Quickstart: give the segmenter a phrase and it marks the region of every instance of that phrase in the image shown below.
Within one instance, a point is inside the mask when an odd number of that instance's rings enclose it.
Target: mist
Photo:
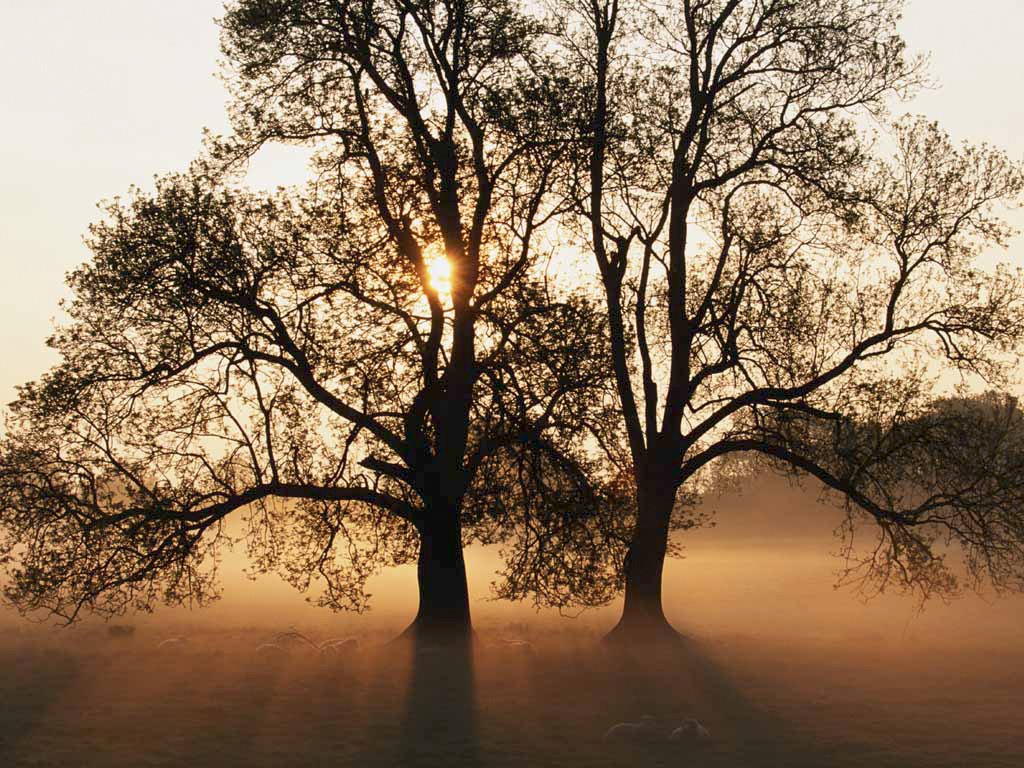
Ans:
[[[9,119],[0,122],[0,254],[7,279],[0,287],[0,391],[10,406],[0,414],[0,768],[68,766],[455,768],[1021,768],[1024,760],[1024,273],[1019,269],[1024,175],[1017,54],[1024,3],[938,0],[713,1],[692,3],[393,3],[111,0],[93,4],[41,1],[9,5],[0,34]],[[863,516],[851,545],[887,564],[922,589],[949,586],[932,555],[946,555],[963,593],[931,597],[849,580],[842,494]],[[762,474],[705,497],[695,518],[709,524],[671,535],[675,502],[703,484],[706,471],[745,452],[779,472],[803,472],[822,481]],[[465,540],[498,540],[513,532],[531,537],[523,559]],[[508,561],[519,565],[519,603],[495,599]],[[536,609],[530,590],[552,603],[611,602],[584,610]],[[313,578],[308,594],[253,563],[280,563],[294,583]],[[267,515],[254,535],[247,513]]]
[[[838,584],[844,563],[837,531],[846,513],[823,497],[815,481],[794,482],[771,474],[705,500],[702,511],[709,513],[710,525],[676,535],[683,556],[667,561],[664,584],[665,610],[670,621],[684,633],[697,637],[747,635],[782,642],[848,641],[865,642],[891,649],[927,647],[1012,649],[1024,646],[1024,596],[966,589],[960,597],[923,600],[917,595],[894,592],[876,593],[872,585]],[[125,620],[152,629],[185,626],[208,629],[230,626],[246,626],[278,631],[292,625],[327,631],[400,632],[415,617],[417,602],[415,565],[383,570],[369,580],[370,610],[363,614],[335,612],[313,605],[310,600],[272,573],[251,578],[242,545],[228,553],[219,567],[222,597],[206,607],[160,607],[152,614],[132,616]],[[554,610],[537,610],[527,601],[517,603],[495,600],[491,590],[501,564],[500,547],[469,546],[466,557],[475,624],[485,629],[515,623],[562,632],[607,633],[621,613],[621,599],[602,607],[562,614]],[[867,523],[856,533],[861,546],[869,546],[875,533]],[[9,611],[4,620],[16,621]]]
[[[572,617],[489,599],[498,551],[476,547],[466,553],[479,644],[471,660],[408,652],[389,642],[413,619],[417,605],[414,567],[400,567],[371,578],[372,610],[360,616],[316,608],[275,576],[245,577],[243,556],[236,552],[222,563],[223,599],[206,608],[168,608],[105,622],[88,618],[71,628],[31,624],[7,611],[0,626],[0,653],[11,673],[0,680],[0,755],[6,764],[130,765],[141,757],[150,765],[313,765],[329,756],[333,764],[370,765],[676,765],[677,752],[610,748],[600,736],[612,723],[641,716],[698,718],[710,731],[714,742],[694,755],[694,765],[1011,766],[1024,754],[1020,712],[1024,600],[971,594],[945,603],[886,593],[868,600],[851,588],[836,588],[836,528],[843,511],[822,503],[814,486],[769,477],[709,501],[715,525],[681,535],[685,555],[668,563],[665,579],[666,614],[688,638],[688,651],[675,658],[610,655],[599,638],[615,623],[621,602]],[[352,637],[359,645],[339,653],[316,652],[313,643]]]

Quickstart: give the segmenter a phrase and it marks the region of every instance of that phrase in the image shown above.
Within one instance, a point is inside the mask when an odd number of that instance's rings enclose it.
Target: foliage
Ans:
[[[818,477],[862,508],[883,529],[881,548],[865,568],[886,583],[903,566],[902,581],[944,587],[925,552],[927,520],[894,509],[895,499],[858,496],[859,487],[829,481],[837,448],[817,441],[792,445],[772,426],[802,420],[829,424],[866,424],[878,414],[896,414],[909,425],[952,374],[989,387],[1007,388],[1024,339],[1024,280],[1017,268],[990,260],[991,247],[1005,244],[1010,230],[999,217],[1000,208],[1019,199],[1024,183],[1022,167],[991,146],[957,145],[932,121],[889,117],[889,106],[924,83],[923,61],[908,55],[897,31],[900,0],[700,0],[626,3],[563,4],[565,57],[575,58],[588,97],[573,177],[580,241],[593,251],[604,289],[613,367],[637,486],[638,524],[631,543],[639,562],[655,561],[658,578],[645,574],[647,584],[658,583],[673,495],[658,489],[686,489],[711,462],[735,452],[754,452]],[[944,526],[969,541],[973,571],[1005,584],[1020,569],[1017,497],[997,494],[980,498],[962,494],[944,507]],[[961,450],[960,427],[934,433],[931,458]],[[908,411],[907,391],[919,396]],[[999,518],[1004,527],[977,524]]]
[[[584,480],[586,406],[604,397],[600,313],[578,292],[556,288],[542,273],[543,233],[563,203],[549,181],[560,159],[553,85],[535,72],[541,27],[515,3],[352,3],[285,0],[240,0],[221,20],[235,134],[211,141],[211,154],[185,173],[158,179],[155,190],[112,202],[88,239],[94,258],[71,275],[70,322],[49,340],[62,362],[39,381],[22,388],[0,459],[1,551],[12,557],[7,597],[24,610],[47,609],[71,621],[84,608],[105,613],[214,596],[216,561],[232,535],[243,539],[258,570],[276,569],[302,590],[320,581],[319,600],[330,607],[364,610],[366,579],[381,567],[409,562],[423,536],[504,542],[528,529],[514,510],[485,503],[520,481],[533,521],[592,526],[597,510],[581,510],[580,499],[600,492]],[[231,187],[232,169],[267,141],[301,141],[317,147],[318,179],[307,188],[260,195]],[[604,580],[592,589],[548,593],[583,604],[608,599]],[[450,291],[436,284],[430,270],[440,259],[451,266]],[[527,470],[513,475],[496,468],[499,455]],[[541,491],[561,484],[575,489],[569,499]]]

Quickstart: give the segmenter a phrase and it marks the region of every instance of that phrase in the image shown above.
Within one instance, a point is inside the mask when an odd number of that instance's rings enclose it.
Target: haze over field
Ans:
[[[962,597],[946,601],[935,599],[922,605],[915,596],[899,594],[866,595],[854,585],[835,586],[844,561],[839,555],[841,541],[833,534],[844,514],[822,502],[811,483],[794,488],[785,479],[769,477],[741,493],[727,492],[709,504],[716,524],[679,537],[685,557],[670,560],[665,571],[666,614],[676,626],[698,638],[711,639],[729,635],[752,636],[775,641],[864,643],[885,650],[912,652],[917,648],[1015,650],[1024,647],[1024,596],[966,592]],[[204,632],[248,625],[268,632],[282,631],[293,625],[326,633],[363,632],[398,633],[416,613],[416,578],[414,565],[385,570],[370,581],[371,610],[363,615],[336,613],[310,605],[304,597],[271,573],[252,580],[245,575],[247,561],[242,551],[232,551],[221,564],[222,599],[204,608],[161,608],[153,615],[129,617],[124,620],[160,634],[184,627]],[[490,585],[500,564],[497,550],[475,546],[466,553],[475,621],[492,631],[510,623],[531,627],[531,631],[595,635],[609,630],[621,610],[621,601],[567,617],[551,610],[537,611],[528,603],[509,603],[491,598]],[[8,611],[3,618],[12,623],[16,620]]]
[[[388,766],[675,766],[680,758],[674,753],[609,749],[600,736],[614,722],[648,713],[697,717],[711,729],[715,742],[691,764],[714,767],[899,768],[1015,768],[1023,757],[1024,603],[1019,596],[991,603],[972,596],[949,604],[932,603],[919,615],[912,600],[885,596],[863,604],[848,591],[832,591],[831,527],[837,515],[814,505],[814,495],[792,491],[772,480],[767,487],[721,500],[719,527],[689,535],[688,556],[667,566],[666,612],[695,642],[693,655],[673,661],[607,659],[597,638],[616,621],[618,605],[570,620],[505,603],[473,602],[482,645],[469,678],[429,657],[409,662],[384,645],[415,613],[415,573],[407,566],[373,579],[374,610],[364,616],[336,615],[308,606],[289,588],[269,578],[250,584],[226,563],[224,601],[199,611],[169,610],[122,620],[138,627],[134,637],[118,638],[93,621],[65,631],[33,627],[6,615],[0,623],[0,663],[13,672],[0,680],[0,759],[9,765],[118,765],[309,766],[326,759],[337,765]],[[315,640],[356,635],[360,649],[324,659],[298,644],[282,660],[259,655],[256,648],[293,627]],[[485,596],[492,555],[472,549],[468,554],[472,595]],[[501,650],[500,639],[525,639],[534,644],[527,651]],[[158,649],[158,641],[183,634],[185,646]]]
[[[225,24],[225,55],[240,65],[231,127],[217,70],[220,0],[0,1],[5,116],[0,122],[0,405],[58,360],[43,344],[69,295],[63,276],[91,256],[83,241],[102,198],[122,200],[93,238],[93,265],[76,276],[75,325],[58,340],[65,364],[42,387],[28,389],[0,449],[0,561],[11,603],[74,614],[83,604],[114,615],[85,615],[72,626],[0,605],[0,766],[501,766],[759,768],[1017,768],[1024,763],[1024,594],[995,595],[990,582],[1024,589],[1024,408],[1024,369],[1000,366],[1024,348],[1024,237],[995,252],[1001,229],[985,216],[1024,193],[1024,105],[1017,79],[1024,3],[910,0],[899,28],[913,52],[929,52],[936,83],[894,111],[923,114],[940,125],[909,121],[888,126],[899,160],[871,163],[876,147],[856,131],[883,95],[914,86],[916,71],[892,42],[888,0],[825,0],[767,14],[764,49],[741,32],[751,19],[684,17],[707,28],[709,86],[685,75],[683,31],[630,7],[652,62],[671,61],[694,128],[679,129],[662,72],[636,68],[646,114],[616,82],[610,119],[602,86],[627,56],[602,57],[601,22],[586,3],[560,6],[587,29],[535,35],[517,9],[487,0],[468,11],[469,54],[446,76],[424,63],[448,45],[387,16],[408,47],[373,49],[344,7],[312,32],[288,5],[240,0]],[[325,113],[361,126],[336,144],[323,189],[263,199],[223,189],[216,174],[179,175],[202,150],[202,126],[247,145],[283,129],[321,137]],[[918,594],[861,592],[843,573],[842,511],[813,478],[794,483],[769,471],[784,466],[815,475],[860,505],[852,554],[877,553],[872,575],[942,593],[947,575],[931,554],[947,555],[964,594],[921,602]],[[574,231],[596,302],[534,278],[561,228]],[[682,531],[675,501],[715,480],[706,470],[740,455],[761,463],[736,488],[705,496],[696,516],[713,524]],[[251,161],[247,182],[259,190],[304,182],[309,152],[270,145]],[[720,32],[757,51],[728,78],[709,64]],[[570,614],[493,598],[492,583],[563,606],[612,601]],[[537,77],[542,40],[555,37],[559,74],[582,62],[580,80]],[[986,371],[999,393],[943,398],[959,374],[976,385]],[[436,95],[486,76],[503,82],[486,98]],[[274,572],[247,578],[252,556],[313,584],[303,595]],[[292,44],[310,54],[311,81],[291,82]],[[199,607],[208,566],[216,559],[221,599]],[[314,604],[325,584],[335,607],[362,606],[365,572],[370,611],[333,611]],[[408,103],[387,83],[412,60]],[[661,571],[666,539],[683,550]],[[466,11],[457,2],[435,11],[449,21]],[[221,520],[237,547],[218,549]],[[337,93],[316,80],[341,75]],[[506,562],[523,578],[500,580]]]

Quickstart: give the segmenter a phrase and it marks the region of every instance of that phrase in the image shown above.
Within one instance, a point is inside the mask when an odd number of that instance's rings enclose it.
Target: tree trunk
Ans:
[[[637,525],[627,555],[625,566],[625,597],[622,618],[605,639],[611,642],[624,643],[677,642],[682,638],[669,624],[664,614],[662,602],[662,583],[672,510],[674,505],[675,490],[666,493],[663,485],[655,491],[640,490],[638,494],[638,514]]]
[[[468,590],[461,538],[460,522],[457,510],[447,510],[442,514],[433,515],[419,526],[420,544],[417,571],[419,594],[419,607],[416,617],[404,634],[417,642],[432,642],[453,643],[471,639],[472,633]]]

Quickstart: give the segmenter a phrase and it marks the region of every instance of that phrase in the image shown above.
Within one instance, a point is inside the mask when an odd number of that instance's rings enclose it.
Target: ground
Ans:
[[[697,636],[669,657],[646,653],[626,657],[601,645],[595,632],[580,628],[558,632],[516,625],[482,629],[472,662],[432,648],[416,654],[384,642],[387,633],[361,637],[360,650],[321,655],[302,643],[272,657],[255,650],[269,638],[266,630],[220,629],[194,633],[183,644],[156,647],[167,632],[144,628],[128,637],[112,636],[103,628],[58,632],[15,627],[4,632],[0,653],[0,766],[188,766],[195,768],[318,766],[554,766],[600,768],[607,766],[772,766],[1019,768],[1024,762],[1024,650],[937,650],[910,643],[829,640],[773,641],[752,635]],[[658,746],[614,746],[601,741],[609,725],[645,715],[698,718],[713,735],[709,747],[693,752]],[[511,636],[528,638],[533,646],[503,646],[497,640]]]

